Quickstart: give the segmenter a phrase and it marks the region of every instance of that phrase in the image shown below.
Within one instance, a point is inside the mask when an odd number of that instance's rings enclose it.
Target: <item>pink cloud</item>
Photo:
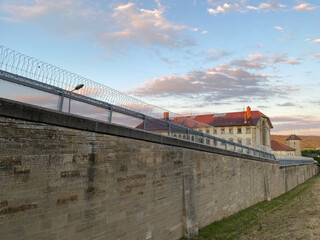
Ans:
[[[320,135],[320,120],[316,119],[312,116],[305,116],[299,115],[301,116],[280,116],[270,117],[271,120],[274,126],[273,133],[280,134],[286,134],[284,135],[295,133],[295,134],[308,135]]]
[[[122,51],[124,47],[135,45],[147,48],[158,46],[169,48],[178,48],[195,45],[194,41],[190,38],[185,36],[183,31],[195,31],[196,28],[174,23],[167,20],[165,16],[165,8],[157,0],[155,9],[146,9],[140,8],[134,3],[121,4],[113,8],[111,12],[98,5],[102,3],[82,0],[24,0],[18,1],[4,0],[0,5],[0,12],[3,20],[7,21],[24,22],[29,22],[62,35],[73,36],[88,34],[94,37],[95,43],[107,49]]]
[[[306,3],[302,3],[298,5],[293,7],[294,10],[301,11],[310,11],[315,9],[317,7],[310,5],[312,4]]]
[[[158,1],[158,8],[152,10],[139,8],[133,3],[129,3],[115,7],[113,10],[112,19],[115,24],[115,28],[120,30],[105,32],[100,35],[100,44],[108,48],[109,44],[112,43],[112,45],[128,43],[134,43],[139,45],[149,47],[147,46],[155,45],[172,48],[194,45],[194,44],[191,40],[183,38],[181,35],[181,30],[188,29],[195,32],[195,28],[189,28],[184,25],[180,25],[172,23],[166,20],[164,16],[165,10]]]
[[[224,99],[232,99],[237,100],[244,96],[248,97],[249,96],[253,99],[268,98],[279,94],[284,95],[287,87],[283,86],[281,88],[273,86],[269,83],[268,76],[263,74],[251,73],[242,69],[216,67],[200,71],[196,71],[188,73],[183,76],[173,75],[165,76],[161,78],[156,78],[146,82],[128,93],[140,96],[193,96],[193,97],[197,96],[198,101],[216,101]]]
[[[282,8],[286,7],[286,5],[281,4],[277,1],[271,1],[267,3],[260,3],[260,5],[256,7],[252,6],[247,6],[247,9],[251,10],[262,11],[277,11],[281,9]]]
[[[238,67],[246,69],[255,69],[260,70],[265,68],[269,65],[267,64],[282,63],[292,65],[300,64],[300,59],[292,57],[288,58],[287,59],[287,54],[276,55],[271,57],[268,57],[258,53],[259,54],[252,54],[248,56],[250,57],[244,58],[236,59],[229,62],[221,65],[221,67],[225,68],[234,67]]]

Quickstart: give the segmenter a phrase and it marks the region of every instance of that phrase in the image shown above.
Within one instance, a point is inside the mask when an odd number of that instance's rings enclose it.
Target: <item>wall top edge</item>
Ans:
[[[153,133],[120,125],[112,123],[105,122],[76,115],[62,112],[28,104],[15,101],[3,98],[0,97],[0,116],[10,118],[39,123],[74,129],[82,131],[86,131],[122,137],[161,144],[179,147],[201,151],[242,158],[250,160],[261,161],[275,164],[279,163],[276,161],[259,157],[247,155],[202,144],[183,140]]]

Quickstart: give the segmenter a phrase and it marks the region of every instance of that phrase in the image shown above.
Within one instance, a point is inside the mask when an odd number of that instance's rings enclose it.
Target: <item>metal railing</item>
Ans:
[[[137,127],[143,130],[149,130],[153,132],[204,144],[241,153],[275,160],[275,156],[271,153],[271,149],[261,145],[246,145],[246,140],[240,138],[236,135],[226,133],[217,128],[195,121],[190,118],[169,112],[170,118],[177,121],[166,121],[162,118],[164,112],[168,112],[166,109],[149,104],[96,82],[69,72],[12,50],[4,47],[0,47],[0,83],[5,82],[15,85],[22,86],[50,94],[46,97],[56,96],[57,102],[57,110],[67,112],[67,106],[72,99],[73,107],[80,103],[87,107],[92,106],[103,112],[103,120],[108,122],[119,123],[133,127]],[[210,129],[220,133],[218,136],[198,131],[200,129]],[[85,86],[74,93],[74,87],[79,84],[83,84]],[[150,124],[156,125],[158,130],[154,131],[149,128]],[[16,96],[3,96],[15,100],[20,98]],[[76,114],[88,116],[85,111]],[[75,109],[70,112],[75,114]]]
[[[305,157],[301,156],[295,156],[285,155],[275,154],[276,160],[280,161],[279,162],[280,167],[283,166],[293,166],[309,164],[316,164],[317,162],[312,158]]]

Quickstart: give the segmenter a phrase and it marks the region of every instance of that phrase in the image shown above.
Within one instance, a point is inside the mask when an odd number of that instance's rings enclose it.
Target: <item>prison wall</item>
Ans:
[[[184,236],[191,237],[197,234],[199,229],[213,222],[233,214],[256,203],[276,197],[290,190],[315,175],[317,170],[315,165],[307,165],[284,168],[280,168],[276,162],[186,141],[158,135],[138,130],[32,106],[0,98],[0,239],[12,240],[23,239],[60,239],[116,239],[178,239]]]

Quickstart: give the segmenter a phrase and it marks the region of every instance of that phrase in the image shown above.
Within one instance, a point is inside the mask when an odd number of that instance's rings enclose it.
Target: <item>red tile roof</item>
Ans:
[[[244,118],[245,112],[241,111],[243,112],[220,113],[204,115],[188,116],[187,117],[199,122],[216,127],[231,126],[249,126],[251,125],[256,126],[260,118],[263,117],[267,118],[271,127],[272,127],[272,125],[270,119],[265,115],[259,111],[251,111],[251,117],[245,122]]]
[[[284,144],[274,140],[271,140],[271,147],[273,151],[295,151],[296,149],[290,147]]]
[[[168,121],[191,128],[195,128],[206,127],[206,125],[217,127],[241,126],[256,126],[260,118],[263,117],[267,119],[272,129],[273,126],[269,118],[265,115],[259,111],[251,111],[251,117],[245,122],[244,118],[245,112],[241,112],[221,113],[201,115],[177,117]],[[165,130],[168,128],[153,122],[147,121],[146,124],[146,130],[153,131],[158,131]],[[137,128],[142,129],[143,127],[142,122]],[[200,124],[203,123],[204,125]],[[159,119],[162,120],[164,119]]]

